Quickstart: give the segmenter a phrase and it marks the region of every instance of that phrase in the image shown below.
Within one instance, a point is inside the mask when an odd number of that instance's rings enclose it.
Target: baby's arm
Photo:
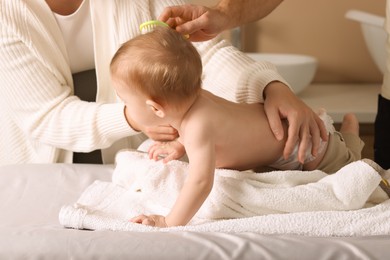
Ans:
[[[160,158],[164,158],[162,162],[166,163],[172,160],[177,160],[184,156],[185,152],[185,148],[184,147],[178,140],[174,140],[174,141],[163,142],[155,141],[148,151],[149,157],[150,159],[159,160]]]
[[[188,127],[192,130],[186,132],[191,137],[190,141],[183,140],[184,142],[189,160],[189,173],[176,201],[170,212],[166,217],[157,215],[141,215],[131,219],[132,222],[159,227],[185,225],[189,222],[199,209],[209,194],[213,186],[215,166],[215,148],[214,143],[209,131],[201,126],[203,124],[199,124],[199,127]]]
[[[199,209],[208,196],[213,186],[215,166],[215,151],[213,143],[209,140],[203,140],[202,143],[198,143],[199,140],[196,142],[186,145],[187,154],[189,158],[189,174],[170,213],[166,216],[165,221],[168,226],[186,225],[189,222]]]
[[[210,154],[210,149],[207,148],[198,150],[194,153],[187,154],[190,159],[189,170],[189,174],[173,207],[170,212],[166,217],[159,215],[140,215],[131,219],[132,222],[142,224],[159,227],[164,227],[185,225],[189,222],[199,209],[211,191],[213,185],[215,165],[215,161],[213,149]]]

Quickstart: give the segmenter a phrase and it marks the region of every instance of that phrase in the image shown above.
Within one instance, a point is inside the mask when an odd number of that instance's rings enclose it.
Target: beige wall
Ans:
[[[211,6],[217,3],[219,1],[215,0],[190,0],[188,1],[194,4],[204,5],[207,6]]]
[[[314,82],[381,82],[382,76],[371,59],[365,45],[358,22],[345,19],[345,12],[350,9],[356,9],[384,16],[386,0],[285,0],[282,4],[263,20],[243,26],[243,50],[250,52],[300,53],[315,56],[319,61],[319,67]],[[218,1],[195,0],[191,1],[196,4],[212,5]]]

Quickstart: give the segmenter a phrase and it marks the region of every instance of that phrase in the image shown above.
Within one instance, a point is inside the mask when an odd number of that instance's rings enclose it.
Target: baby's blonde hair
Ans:
[[[171,28],[165,27],[158,27],[154,30],[146,34],[138,36],[126,42],[118,49],[111,62],[110,68],[113,79],[119,80],[128,87],[132,91],[139,91],[155,101],[164,104],[168,104],[179,105],[198,94],[201,87],[202,67],[201,59],[199,54],[193,45],[181,35]]]

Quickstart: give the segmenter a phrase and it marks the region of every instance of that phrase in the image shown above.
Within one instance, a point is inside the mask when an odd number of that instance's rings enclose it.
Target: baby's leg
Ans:
[[[351,113],[348,113],[344,115],[344,116],[342,124],[340,128],[340,132],[342,133],[346,133],[353,134],[357,136],[359,136],[359,123],[357,118],[355,114]]]
[[[344,115],[342,123],[340,128],[340,132],[344,138],[345,144],[350,150],[353,155],[354,159],[357,160],[361,159],[361,155],[362,147],[363,144],[364,147],[364,143],[362,144],[362,141],[359,137],[359,123],[357,118],[355,114],[351,113],[348,113]]]
[[[334,173],[347,164],[351,162],[356,161],[361,159],[361,152],[365,143],[359,138],[359,123],[355,115],[351,113],[344,116],[340,132],[335,132],[330,135],[326,152],[323,158],[319,164],[317,168],[318,169],[330,174]]]

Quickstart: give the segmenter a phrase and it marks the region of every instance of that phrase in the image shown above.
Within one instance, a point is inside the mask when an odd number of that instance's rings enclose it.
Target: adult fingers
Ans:
[[[288,126],[288,130],[287,139],[283,153],[284,158],[286,159],[290,156],[299,140],[299,134],[301,130],[301,123],[298,119],[295,113],[290,113],[287,118],[289,124]]]
[[[163,22],[167,22],[170,18],[179,17],[183,17],[185,12],[185,7],[187,6],[168,6],[170,7],[165,7],[162,12],[158,18],[158,20],[162,21]]]
[[[268,120],[271,130],[277,140],[282,140],[284,136],[284,130],[282,124],[281,118],[280,117],[279,112],[277,108],[271,108],[265,107],[265,110]]]
[[[163,141],[170,141],[174,140],[178,137],[178,133],[176,129],[170,126],[158,126],[156,127],[149,127],[144,130],[146,135],[152,139],[152,140]]]
[[[309,147],[310,147],[312,139],[312,135],[311,137],[310,132],[308,125],[303,124],[301,127],[299,135],[300,135],[298,151],[298,158],[299,162],[303,164],[305,162],[306,156],[306,152]]]

